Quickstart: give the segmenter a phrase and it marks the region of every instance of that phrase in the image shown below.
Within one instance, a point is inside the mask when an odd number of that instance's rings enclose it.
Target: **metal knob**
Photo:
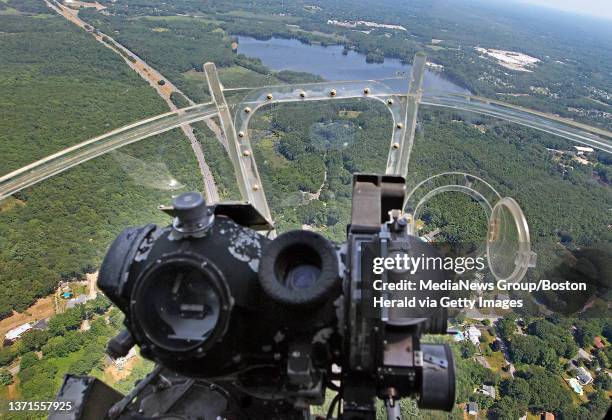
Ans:
[[[160,207],[161,210],[174,217],[173,226],[175,233],[174,237],[185,237],[187,236],[198,237],[202,236],[213,221],[213,214],[212,209],[207,206],[204,197],[198,192],[188,192],[175,197],[172,207]]]

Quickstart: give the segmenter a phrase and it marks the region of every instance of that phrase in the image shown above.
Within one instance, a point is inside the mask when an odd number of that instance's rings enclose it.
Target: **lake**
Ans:
[[[294,39],[272,38],[268,40],[258,40],[252,37],[240,36],[239,41],[238,52],[250,57],[255,57],[260,59],[264,65],[276,71],[287,70],[306,72],[318,75],[329,81],[350,80],[366,80],[408,76],[411,71],[411,65],[402,63],[399,59],[385,58],[384,63],[367,63],[364,55],[350,50],[346,56],[342,54],[343,46],[337,45],[332,46],[308,45]],[[426,70],[424,78],[424,89],[452,92],[469,93],[469,91],[444,77],[443,73]],[[406,81],[388,83],[396,87],[407,88]]]

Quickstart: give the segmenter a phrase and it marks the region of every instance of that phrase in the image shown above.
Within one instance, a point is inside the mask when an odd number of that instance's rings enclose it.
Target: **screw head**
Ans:
[[[332,97],[336,96],[337,93],[335,89],[332,89],[329,93]]]
[[[387,101],[387,103],[388,105],[392,105],[394,102],[392,98],[389,98]]]
[[[393,149],[399,149],[400,145],[398,142],[394,142],[396,143],[392,143],[394,144],[392,145]]]
[[[240,138],[244,137],[244,133],[245,132],[241,131],[239,133],[238,131],[238,135]]]
[[[367,86],[366,88],[364,88],[363,92],[366,96],[367,95],[370,93],[370,90]]]
[[[243,150],[243,156],[247,156],[247,157],[251,155],[251,152],[249,150],[245,150],[244,152]]]
[[[306,93],[304,91],[300,91],[299,94],[300,98],[304,98],[306,97]]]
[[[270,93],[269,92],[266,96],[267,99],[269,100],[273,99],[273,95]]]
[[[251,112],[251,108],[249,107],[245,107],[244,110],[245,113],[249,113]]]
[[[396,127],[398,128],[396,129],[401,129],[403,128],[403,124],[400,122],[401,123],[397,123]]]
[[[252,187],[253,190],[256,191],[260,189],[258,188],[260,188],[258,184],[254,184]]]

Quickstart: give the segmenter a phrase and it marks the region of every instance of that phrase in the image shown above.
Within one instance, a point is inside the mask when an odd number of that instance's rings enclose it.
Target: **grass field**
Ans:
[[[254,19],[254,20],[270,22],[275,23],[282,23],[280,22],[288,23],[292,23],[301,20],[297,17],[287,16],[283,16],[276,14],[272,15],[268,14],[261,14],[248,11],[241,10],[237,10],[220,15],[225,15],[233,17],[248,19]]]
[[[156,16],[148,15],[146,16],[136,16],[128,18],[132,20],[146,19],[147,20],[156,21],[181,22],[181,21],[185,22],[194,21],[196,18],[198,22],[213,23],[217,24],[222,22],[216,19],[212,19],[208,17],[202,16],[193,15],[187,16]]]
[[[240,66],[232,66],[218,69],[219,77],[225,88],[252,87],[257,87],[269,85],[273,85],[283,83],[278,79],[271,75],[264,75]],[[192,73],[190,77],[200,77],[202,76],[192,74],[196,72],[190,72],[186,73]]]

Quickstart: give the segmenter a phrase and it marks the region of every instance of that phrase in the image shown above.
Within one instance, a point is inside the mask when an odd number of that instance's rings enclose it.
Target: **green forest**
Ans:
[[[59,281],[95,271],[107,246],[119,231],[128,225],[165,220],[155,209],[158,204],[170,201],[171,193],[165,185],[153,186],[142,177],[156,175],[160,163],[186,188],[199,189],[196,163],[188,142],[180,132],[173,131],[87,163],[19,193],[0,204],[0,316],[9,315],[12,310],[23,311],[37,298],[48,295],[57,285]],[[116,54],[99,44],[90,36],[58,16],[46,15],[0,15],[1,38],[0,75],[2,117],[0,123],[0,172],[5,173],[64,148],[141,118],[165,112],[165,104]],[[134,157],[140,165],[129,165],[123,156]]]

